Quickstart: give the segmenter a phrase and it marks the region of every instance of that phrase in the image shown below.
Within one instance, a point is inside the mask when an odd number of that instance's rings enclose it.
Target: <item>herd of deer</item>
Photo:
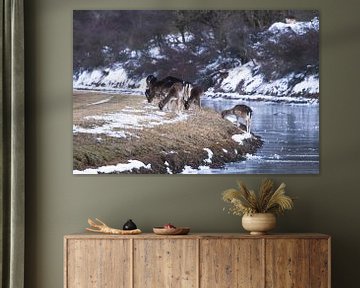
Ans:
[[[169,76],[159,81],[154,75],[149,75],[146,79],[147,89],[146,87],[145,96],[150,104],[156,98],[160,99],[158,105],[161,110],[165,109],[179,113],[182,110],[188,110],[192,104],[196,105],[198,109],[201,109],[201,103],[200,98],[204,92],[201,86],[192,85],[191,83],[175,77]],[[240,118],[245,121],[247,133],[250,133],[251,120],[252,116],[252,109],[246,105],[235,105],[232,109],[225,110],[221,112],[222,119],[230,115],[235,115],[237,120],[237,126],[240,126]]]

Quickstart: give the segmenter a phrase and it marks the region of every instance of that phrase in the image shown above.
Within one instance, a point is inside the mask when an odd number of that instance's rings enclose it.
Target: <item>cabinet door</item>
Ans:
[[[214,288],[256,288],[263,287],[264,283],[263,242],[259,239],[204,239],[200,241],[200,287],[205,288],[211,287]]]
[[[305,239],[266,239],[266,284],[266,288],[286,288],[290,287],[295,288],[300,288],[309,287],[310,275],[310,254],[309,245],[311,240]]]
[[[131,287],[131,249],[130,240],[88,239],[68,239],[66,252],[67,266],[65,278],[65,288],[71,288],[127,288]]]
[[[330,287],[330,273],[331,269],[330,265],[330,240],[326,239],[312,239],[310,242],[310,288],[325,288]]]
[[[184,287],[188,288],[197,287],[197,277],[198,273],[197,264],[197,245],[198,241],[193,239],[140,239],[134,241],[134,288],[165,288]]]

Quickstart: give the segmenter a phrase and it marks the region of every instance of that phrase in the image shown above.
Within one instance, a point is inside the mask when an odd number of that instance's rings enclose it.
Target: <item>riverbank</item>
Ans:
[[[237,127],[229,121],[222,119],[218,113],[210,109],[195,110],[185,111],[178,115],[170,111],[166,112],[160,111],[156,105],[147,103],[144,96],[124,95],[84,91],[74,91],[73,114],[73,164],[74,174],[97,174],[106,173],[110,174],[127,173],[173,174],[184,173],[190,169],[222,168],[225,163],[242,160],[246,154],[254,154],[262,144],[260,137],[245,132],[245,126]]]

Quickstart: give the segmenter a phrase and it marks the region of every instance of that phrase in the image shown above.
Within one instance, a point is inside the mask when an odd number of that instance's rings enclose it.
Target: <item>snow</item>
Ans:
[[[244,133],[242,134],[235,134],[231,137],[234,141],[240,143],[238,144],[243,145],[243,140],[251,138],[253,136],[249,133]]]
[[[312,93],[319,93],[319,79],[313,75],[309,75],[311,76],[306,77],[303,81],[295,85],[293,89],[293,92],[297,94]]]
[[[213,152],[208,148],[204,148],[202,149],[208,153],[208,158],[204,160],[206,163],[212,163]]]
[[[220,82],[220,86],[217,91],[220,91],[226,93],[232,93],[236,92],[249,95],[254,94],[280,96],[300,95],[309,94],[315,94],[319,93],[319,78],[318,73],[311,75],[295,75],[294,73],[290,73],[281,78],[269,82],[264,79],[263,75],[257,72],[261,67],[252,61],[247,62],[227,70],[228,76]],[[260,33],[267,37],[268,40],[276,43],[281,35],[288,32],[290,30],[299,35],[305,34],[312,29],[318,31],[319,29],[319,19],[315,17],[312,21],[306,22],[297,22],[289,24],[277,22],[271,25],[269,29],[264,32]],[[218,66],[222,62],[220,58],[218,60],[208,65],[205,70],[213,68],[212,66]],[[293,88],[293,82],[296,76],[302,76],[305,78],[299,81]],[[258,43],[254,45],[255,48],[260,44]]]
[[[318,75],[310,75],[306,77],[292,88],[291,81],[293,81],[295,74],[291,73],[281,78],[268,82],[264,78],[262,74],[253,75],[257,67],[251,62],[245,64],[228,70],[228,75],[222,82],[220,86],[221,93],[238,93],[250,95],[256,94],[261,95],[271,95],[275,96],[294,95],[309,93],[313,94],[315,93],[319,93],[319,82]],[[212,94],[212,89],[205,94]],[[279,99],[279,96],[274,98]]]
[[[211,168],[208,166],[199,166],[199,168],[197,169],[192,168],[191,166],[185,165],[185,166],[182,172],[180,173],[183,174],[198,174],[200,170],[201,171],[209,170]]]
[[[316,16],[314,19],[308,22],[297,22],[289,24],[278,22],[271,25],[268,30],[274,34],[282,33],[286,32],[290,29],[297,34],[300,35],[307,33],[308,30],[312,29],[319,30],[319,20]]]
[[[89,103],[88,106],[97,105],[98,105],[109,102],[110,101],[112,97],[102,100],[92,103]]]
[[[257,90],[258,94],[278,95],[286,95],[289,88],[289,84],[292,78],[293,78],[293,74],[291,74],[284,77],[270,82],[266,82],[259,86]]]
[[[117,63],[110,68],[109,67],[101,69],[100,68],[90,71],[86,70],[73,76],[73,88],[76,89],[108,90],[111,89],[119,90],[129,88],[133,89],[132,90],[144,92],[146,88],[146,78],[141,79],[139,80],[131,79],[128,75],[125,69],[121,63]]]
[[[86,70],[79,74],[73,82],[73,87],[75,87],[79,85],[85,85],[85,83],[89,83],[89,84],[93,85],[96,83],[98,83],[103,76],[103,73],[99,70],[94,70],[90,71]]]
[[[221,65],[225,63],[231,63],[232,68],[227,68],[228,76],[224,79],[219,79],[215,90],[211,86],[206,95],[215,95],[215,91],[219,97],[235,99],[239,98],[243,99],[245,95],[250,96],[248,100],[281,101],[286,101],[300,103],[307,103],[307,101],[319,101],[314,99],[306,100],[297,96],[319,93],[319,77],[318,73],[305,76],[305,70],[302,75],[291,73],[273,81],[266,81],[262,74],[258,73],[260,65],[254,62],[242,63],[236,59],[223,57],[220,52],[219,56],[211,60],[208,65],[200,68],[199,73],[205,74],[209,71],[213,71],[218,70]],[[131,77],[125,67],[129,64],[134,67],[139,67],[141,52],[127,49],[122,51],[129,59],[125,62],[117,62],[108,67],[98,68],[74,73],[73,78],[73,89],[87,89],[105,91],[114,91],[126,94],[139,94],[143,95],[146,89],[146,77],[139,79],[135,79]],[[266,31],[259,33],[267,37],[268,40],[276,43],[280,36],[291,31],[301,36],[311,30],[319,31],[319,19],[317,17],[307,22],[297,22],[288,24],[279,22],[272,24]],[[185,33],[185,44],[180,33],[174,33],[165,36],[165,41],[169,44],[171,48],[180,51],[187,49],[186,43],[193,41],[195,36],[191,33]],[[154,39],[149,41],[147,55],[153,58],[155,62],[159,59],[163,59],[166,57],[162,54],[162,50]],[[198,54],[204,53],[207,48],[199,46]],[[299,79],[299,83],[294,83],[294,79]],[[99,101],[93,105],[102,104]],[[109,49],[105,45],[104,50]],[[271,100],[269,95],[274,96]],[[289,96],[294,96],[290,100]],[[229,93],[235,93],[230,96]],[[227,93],[226,95],[220,93]]]
[[[247,153],[246,156],[245,154],[246,159],[251,160],[261,160],[262,159],[261,156],[259,156]]]
[[[151,169],[151,164],[146,165],[142,162],[137,160],[128,160],[128,163],[120,163],[116,165],[100,166],[102,167],[95,168],[91,168],[83,170],[73,170],[73,174],[91,174],[108,173],[119,172],[130,171],[135,168],[138,169],[140,168]]]
[[[227,78],[222,82],[222,86],[221,86],[224,92],[230,92],[235,91],[237,87],[241,81],[245,81],[246,79],[250,79],[252,76],[252,72],[250,63],[249,65],[245,65],[239,66],[229,70],[228,73],[229,73]]]
[[[276,102],[282,102],[298,104],[318,104],[318,99],[312,98],[299,97],[289,96],[276,96],[257,94],[251,95],[247,95],[241,94],[234,92],[229,93],[217,92],[208,92],[210,91],[206,92],[204,97],[207,97],[212,100],[217,100],[221,101],[224,99],[238,100],[247,101],[253,101]]]
[[[192,33],[186,32],[184,34],[184,38],[185,42],[183,42],[183,39],[181,34],[179,33],[173,34],[169,34],[165,37],[165,41],[168,43],[171,48],[177,51],[182,51],[186,49],[186,44],[194,39],[194,35]]]
[[[166,169],[168,174],[173,174],[173,173],[169,167],[169,164],[166,160],[164,163],[166,167],[167,165]]]
[[[114,126],[110,124],[106,124],[104,125],[99,127],[89,128],[85,128],[75,125],[73,127],[73,134],[81,133],[96,134],[105,134],[108,136],[118,138],[127,138],[125,137],[132,135],[129,133],[127,133],[123,131],[113,131]]]
[[[163,55],[161,53],[160,47],[156,46],[152,46],[154,47],[150,47],[148,51],[149,56],[155,59],[164,59],[167,58]]]
[[[181,33],[178,33],[174,34],[170,34],[165,37],[165,39],[167,42],[175,44],[182,43],[183,40],[182,37]],[[194,39],[194,35],[192,33],[186,32],[185,31],[184,36],[185,43],[188,42],[192,41]]]
[[[120,112],[101,115],[83,117],[86,120],[95,120],[105,124],[89,128],[85,128],[75,125],[73,127],[73,133],[105,134],[111,137],[122,138],[133,135],[132,133],[127,131],[129,129],[137,129],[139,130],[160,125],[174,123],[187,120],[190,114],[180,114],[170,118],[165,118],[169,115],[164,112],[158,113],[161,111],[154,111],[157,107],[150,106],[145,106],[145,109],[133,109],[125,108]]]

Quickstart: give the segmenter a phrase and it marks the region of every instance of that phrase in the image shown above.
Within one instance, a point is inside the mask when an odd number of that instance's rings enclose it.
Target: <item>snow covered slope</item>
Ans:
[[[218,79],[210,90],[219,93],[238,93],[242,95],[256,95],[317,97],[319,93],[319,76],[309,64],[309,69],[297,73],[293,72],[280,78],[268,82],[263,75],[259,71],[260,65],[254,61],[241,64],[239,60],[237,66],[227,69],[227,77]],[[89,71],[74,72],[73,81],[73,89],[112,90],[126,91],[130,89],[133,92],[144,93],[146,86],[145,79],[146,75],[141,79],[135,79],[131,78],[125,68],[125,63],[116,63],[109,67],[99,68]],[[319,31],[319,19],[315,18],[308,22],[296,22],[291,24],[281,23],[275,23],[266,30],[258,34],[267,37],[267,40],[276,43],[282,35],[291,31],[297,35],[304,35],[311,30]],[[205,75],[206,72],[220,70],[223,61],[220,54],[219,58],[213,59],[213,61],[204,65],[199,71]],[[149,43],[149,53],[153,59],[162,59],[161,50]],[[166,38],[169,42],[177,40],[179,42],[179,34],[170,35]],[[252,47],[261,49],[259,43],[254,43]],[[180,46],[176,46],[176,49],[186,49],[185,45]],[[187,35],[187,40],[192,40],[191,35]],[[134,57],[131,61],[135,62]]]

